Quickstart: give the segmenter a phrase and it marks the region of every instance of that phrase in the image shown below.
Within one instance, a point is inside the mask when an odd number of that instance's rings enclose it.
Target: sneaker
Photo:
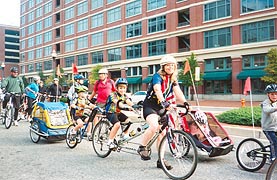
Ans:
[[[18,126],[19,125],[17,120],[15,120],[14,123],[15,126]]]
[[[138,153],[141,157],[141,159],[147,161],[145,160],[150,160],[151,158],[149,155],[149,150],[147,150],[145,146],[140,145],[137,151]]]
[[[87,133],[87,137],[88,141],[92,141],[93,140],[92,135],[91,133]]]
[[[112,150],[116,148],[117,146],[115,143],[111,142],[108,144],[110,150]]]
[[[173,167],[165,160],[163,160],[164,163],[167,169],[167,170],[171,170]],[[160,160],[158,160],[157,163],[157,168],[162,168],[162,165]]]

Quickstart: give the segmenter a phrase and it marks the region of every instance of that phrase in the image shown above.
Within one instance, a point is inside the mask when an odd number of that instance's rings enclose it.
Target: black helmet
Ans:
[[[265,89],[265,91],[266,93],[277,92],[277,84],[269,84],[271,85],[267,85]]]
[[[18,68],[17,67],[13,67],[9,70],[12,72],[18,72]]]
[[[124,78],[120,78],[116,80],[115,84],[116,88],[119,84],[124,84],[128,86],[128,81]]]

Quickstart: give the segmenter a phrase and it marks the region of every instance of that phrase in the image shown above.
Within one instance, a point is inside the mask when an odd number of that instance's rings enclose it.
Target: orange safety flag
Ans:
[[[189,70],[190,72],[190,68],[189,61],[188,59],[185,63],[184,72],[184,76]]]
[[[73,62],[72,65],[72,73],[74,74],[78,74],[78,70],[75,64]]]
[[[62,76],[60,70],[60,65],[58,64],[56,72],[56,75],[61,78]]]
[[[251,82],[250,77],[248,77],[245,82],[244,90],[243,93],[244,95],[248,95],[248,91],[251,91]]]

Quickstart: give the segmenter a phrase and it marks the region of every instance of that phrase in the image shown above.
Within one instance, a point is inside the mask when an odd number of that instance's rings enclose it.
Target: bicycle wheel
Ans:
[[[33,142],[36,143],[40,140],[40,135],[38,133],[40,132],[39,125],[37,122],[33,121],[31,124],[30,129],[30,137]]]
[[[168,132],[166,136],[164,136],[160,144],[158,154],[159,152],[159,159],[162,165],[162,168],[165,173],[169,178],[174,179],[186,179],[190,177],[194,172],[197,166],[197,160],[198,158],[196,146],[194,142],[188,134],[182,131],[177,130],[173,130],[170,132]],[[167,161],[173,168],[169,170],[169,169],[166,168],[165,161]]]
[[[252,138],[246,138],[248,139],[244,139],[238,146],[236,153],[236,158],[239,164],[244,170],[252,172],[256,171],[262,168],[264,165],[266,161],[268,155],[260,153],[263,151],[264,153],[265,149],[264,146],[259,140]]]
[[[111,151],[108,146],[108,142],[110,130],[110,125],[108,121],[102,120],[97,123],[97,124],[94,128],[92,136],[93,137],[92,142],[93,148],[96,154],[100,157],[104,158],[108,156],[111,152]]]
[[[75,135],[71,135],[71,131],[74,127],[73,123],[72,125],[71,125],[67,128],[66,135],[66,144],[67,144],[70,149],[71,147],[71,149],[76,147],[78,143],[77,134]]]
[[[266,180],[276,180],[277,178],[277,159],[275,159],[270,166],[267,172],[266,176]]]
[[[13,121],[14,115],[14,109],[10,107],[8,108],[7,106],[7,110],[4,119],[5,117],[5,125],[6,129],[9,129],[11,126]]]

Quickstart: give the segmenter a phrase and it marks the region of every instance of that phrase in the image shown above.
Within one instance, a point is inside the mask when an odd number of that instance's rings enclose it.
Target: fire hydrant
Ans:
[[[241,107],[245,107],[245,99],[241,99]]]

